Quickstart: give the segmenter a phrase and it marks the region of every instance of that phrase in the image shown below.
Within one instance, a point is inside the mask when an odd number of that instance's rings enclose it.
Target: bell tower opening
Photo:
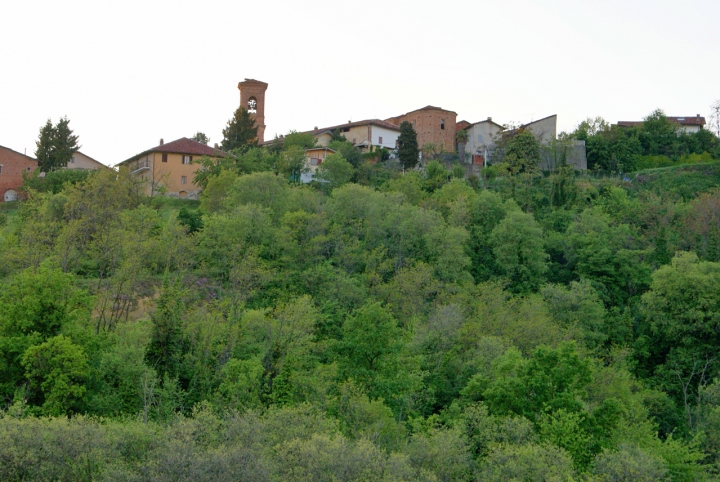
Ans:
[[[268,84],[254,79],[246,79],[238,84],[238,88],[240,91],[240,106],[245,108],[254,120],[258,130],[257,136],[259,144],[264,142],[264,138],[265,124],[264,120],[265,94]]]

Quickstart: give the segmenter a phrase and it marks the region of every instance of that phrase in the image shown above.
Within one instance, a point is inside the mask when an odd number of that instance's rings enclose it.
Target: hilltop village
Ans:
[[[302,166],[289,174],[290,178],[305,183],[316,181],[317,170],[327,156],[337,152],[329,145],[340,136],[370,162],[397,159],[402,123],[411,125],[416,139],[418,158],[415,168],[422,168],[434,159],[450,170],[453,165],[461,166],[464,178],[479,178],[482,169],[503,160],[504,148],[507,141],[522,132],[530,133],[541,147],[536,165],[542,171],[552,171],[561,166],[568,166],[577,171],[587,170],[586,138],[557,136],[557,114],[516,126],[499,125],[491,116],[477,122],[457,121],[457,112],[430,105],[391,118],[356,121],[292,133],[313,137],[314,145],[306,145]],[[197,199],[203,187],[202,177],[196,175],[208,167],[197,165],[201,159],[222,159],[230,152],[217,144],[212,147],[198,139],[183,138],[166,142],[161,138],[158,144],[119,163],[116,167],[125,166],[145,184],[149,194],[160,192],[171,197]],[[282,146],[285,137],[265,139],[265,96],[269,84],[253,79],[246,79],[238,84],[240,95],[240,110],[244,110],[254,125],[255,137],[249,140],[256,145],[269,148]],[[18,199],[23,178],[38,168],[38,159],[0,146],[0,202]],[[62,169],[95,170],[107,166],[78,151],[74,150]],[[666,117],[683,133],[697,133],[705,127],[705,119],[699,115],[690,117]],[[612,127],[636,128],[642,125],[642,121],[620,121]]]

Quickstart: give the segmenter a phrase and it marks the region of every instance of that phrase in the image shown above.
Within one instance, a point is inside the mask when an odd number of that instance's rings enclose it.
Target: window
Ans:
[[[168,154],[166,153],[162,153],[162,162],[167,162],[168,160]]]
[[[253,114],[257,113],[257,99],[253,96],[249,98],[248,103],[248,113]]]
[[[76,157],[72,156],[70,162],[71,163],[75,164],[73,163],[75,163],[75,158]]]
[[[350,130],[350,128],[348,127],[346,127],[342,129],[342,132],[349,132]]]
[[[181,176],[181,184],[187,184],[187,177],[185,176]]]
[[[310,161],[310,165],[312,166],[316,166],[320,165],[320,159],[316,158],[311,158]]]
[[[2,170],[3,166],[1,164],[0,166],[0,176],[2,174]]]
[[[183,155],[182,162],[184,164],[191,164],[192,162],[192,156],[188,155]]]
[[[379,144],[382,144],[383,142],[383,138],[381,137],[379,137]]]
[[[441,130],[444,130],[445,128],[445,120],[443,119],[441,119],[440,126]]]

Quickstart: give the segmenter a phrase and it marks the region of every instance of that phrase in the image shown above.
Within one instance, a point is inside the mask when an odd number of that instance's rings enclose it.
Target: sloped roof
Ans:
[[[347,123],[333,126],[329,127],[325,127],[321,128],[303,132],[304,133],[310,133],[313,135],[317,135],[321,134],[325,132],[332,132],[337,129],[350,128],[365,125],[375,125],[386,128],[392,130],[399,131],[399,126],[379,119],[368,119],[365,120]]]
[[[142,152],[120,163],[121,164],[138,158],[151,152],[171,153],[201,156],[224,157],[226,153],[220,150],[212,148],[202,143],[183,137],[183,138],[167,143],[162,144]]]
[[[12,152],[13,153],[24,157],[27,158],[32,161],[37,162],[37,159],[9,148],[4,146],[0,145],[0,148],[5,149]]]
[[[703,127],[706,123],[705,118],[698,115],[697,116],[679,117],[672,117],[670,116],[666,117],[669,121],[674,122],[680,125],[685,126],[698,126]],[[617,125],[623,127],[638,127],[642,125],[644,121],[618,121]]]
[[[407,112],[407,113],[397,116],[395,117],[402,117],[412,113],[424,110],[435,110],[452,113],[456,115],[458,114],[456,112],[439,107],[430,105],[427,105],[427,106]]]

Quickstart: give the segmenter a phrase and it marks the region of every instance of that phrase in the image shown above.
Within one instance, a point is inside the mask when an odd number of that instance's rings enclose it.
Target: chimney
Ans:
[[[352,121],[350,120],[348,120],[348,124],[352,123]]]
[[[159,142],[159,145],[164,145],[164,140],[161,138]]]
[[[697,114],[697,118],[700,118],[700,114]]]
[[[492,117],[488,117],[487,120],[488,121],[492,121]]]
[[[316,126],[314,126],[314,130],[318,130],[318,127]]]
[[[214,148],[217,149],[219,148],[218,143],[214,143]]]

